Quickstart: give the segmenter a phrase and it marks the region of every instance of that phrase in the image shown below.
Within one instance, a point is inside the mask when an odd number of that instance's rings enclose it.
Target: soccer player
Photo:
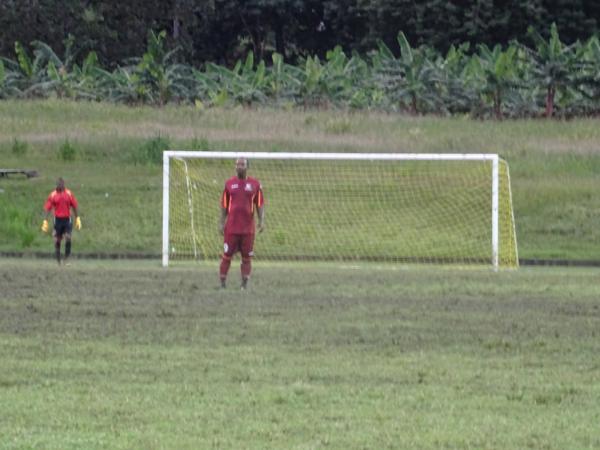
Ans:
[[[235,165],[236,175],[226,181],[221,200],[220,230],[224,237],[224,251],[220,265],[220,275],[221,287],[225,289],[227,276],[233,255],[239,251],[241,255],[241,289],[246,290],[251,271],[251,259],[254,253],[253,248],[255,233],[254,215],[256,210],[258,217],[258,233],[262,232],[264,228],[264,199],[261,184],[257,179],[247,176],[248,162],[247,158],[238,158]]]
[[[75,220],[75,226],[77,230],[81,230],[81,220],[78,214],[78,203],[74,195],[70,190],[65,188],[65,183],[63,178],[58,178],[55,190],[50,193],[44,205],[45,215],[41,228],[44,233],[48,233],[48,219],[52,211],[54,211],[54,223],[53,236],[55,248],[55,253],[58,264],[61,265],[61,243],[63,236],[65,239],[65,252],[64,263],[66,264],[71,253],[71,236],[72,230],[71,209],[73,212],[73,216]]]

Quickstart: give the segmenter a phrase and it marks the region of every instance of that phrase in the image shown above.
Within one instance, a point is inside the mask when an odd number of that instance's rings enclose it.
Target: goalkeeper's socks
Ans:
[[[56,242],[55,245],[55,256],[58,264],[60,265],[61,260],[60,251],[60,242]]]
[[[69,240],[67,240],[65,244],[65,258],[67,258],[70,256],[71,252],[71,241]]]

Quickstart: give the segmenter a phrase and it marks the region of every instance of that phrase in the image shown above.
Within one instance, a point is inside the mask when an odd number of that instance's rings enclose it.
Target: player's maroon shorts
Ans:
[[[253,247],[255,235],[253,234],[236,234],[226,233],[224,236],[224,254],[230,257],[240,250],[242,257],[249,257],[253,256]]]

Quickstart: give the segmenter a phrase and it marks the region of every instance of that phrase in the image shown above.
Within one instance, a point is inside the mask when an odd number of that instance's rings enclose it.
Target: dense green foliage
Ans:
[[[345,52],[356,51],[363,54],[373,49],[380,40],[392,47],[399,29],[404,30],[409,40],[416,45],[427,45],[445,53],[452,46],[467,42],[489,45],[506,44],[513,39],[528,43],[527,29],[529,25],[539,30],[547,30],[554,21],[567,43],[586,39],[600,31],[600,6],[597,2],[581,0],[512,0],[504,2],[489,0],[466,2],[391,0],[133,0],[126,1],[110,0],[81,1],[77,0],[5,0],[0,3],[0,55],[10,56],[14,41],[26,43],[41,39],[62,54],[65,47],[63,41],[68,33],[77,37],[76,50],[82,56],[92,49],[96,51],[103,66],[114,68],[128,58],[142,55],[148,30],[166,30],[169,48],[180,47],[182,60],[197,67],[207,61],[230,66],[250,49],[260,59],[270,60],[273,52],[281,54],[287,62],[296,62],[299,57],[317,55],[321,58],[334,46],[341,45]]]
[[[0,449],[201,449],[409,449],[599,449],[597,426],[600,413],[598,271],[589,269],[526,269],[504,272],[374,268],[256,264],[249,291],[239,292],[236,273],[232,273],[230,287],[217,291],[217,264],[163,269],[155,262],[74,261],[71,267],[58,268],[52,261],[4,259],[0,261],[3,287],[0,291],[0,395],[5,405],[0,423]]]
[[[162,148],[211,150],[355,152],[474,152],[499,153],[510,165],[519,253],[520,258],[597,260],[600,253],[600,157],[597,152],[600,130],[598,119],[557,120],[475,121],[457,117],[442,118],[357,112],[345,114],[325,111],[283,111],[279,109],[215,108],[202,110],[192,106],[130,107],[100,103],[57,101],[0,101],[0,158],[3,166],[38,170],[40,177],[27,179],[23,176],[0,177],[0,251],[51,252],[51,239],[39,231],[43,203],[58,176],[64,176],[80,200],[84,229],[75,235],[75,253],[122,254],[140,253],[158,255],[161,248],[161,219],[162,171],[156,157]],[[67,143],[74,149],[72,159],[64,160],[60,151]],[[268,208],[270,186],[265,186]],[[276,228],[269,230],[267,221],[267,233],[277,234]]]
[[[255,58],[255,53],[251,51],[231,68],[208,62],[200,69],[176,61],[177,50],[167,50],[165,32],[149,33],[145,52],[141,58],[134,58],[127,64],[110,71],[101,66],[96,52],[91,51],[79,65],[74,53],[74,38],[67,39],[64,54],[61,58],[45,42],[32,42],[33,52],[19,42],[15,44],[16,60],[0,57],[0,98],[43,98],[52,97],[106,101],[133,104],[193,103],[199,108],[236,105],[307,106],[443,114],[470,114],[476,117],[512,117],[596,114],[600,113],[600,40],[596,37],[567,46],[561,40],[554,23],[546,40],[532,28],[528,30],[536,45],[531,47],[514,42],[507,47],[479,44],[471,54],[468,45],[453,46],[444,56],[431,47],[412,47],[404,33],[400,32],[393,49],[380,40],[376,50],[365,56],[345,53],[339,45],[327,52],[325,58],[308,55],[295,65],[286,63],[281,53],[273,53],[269,61]]]

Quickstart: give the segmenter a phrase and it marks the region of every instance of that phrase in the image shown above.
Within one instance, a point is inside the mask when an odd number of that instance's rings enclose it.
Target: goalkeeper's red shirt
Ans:
[[[263,206],[264,200],[261,184],[258,180],[251,177],[243,179],[234,176],[226,181],[224,190],[221,199],[221,207],[227,210],[227,217],[224,231],[227,234],[254,234],[255,230],[254,215],[255,209]]]
[[[57,218],[70,218],[70,207],[78,208],[77,200],[70,190],[66,189],[60,192],[55,190],[50,193],[45,203],[44,208],[47,212],[54,208],[54,216]]]

